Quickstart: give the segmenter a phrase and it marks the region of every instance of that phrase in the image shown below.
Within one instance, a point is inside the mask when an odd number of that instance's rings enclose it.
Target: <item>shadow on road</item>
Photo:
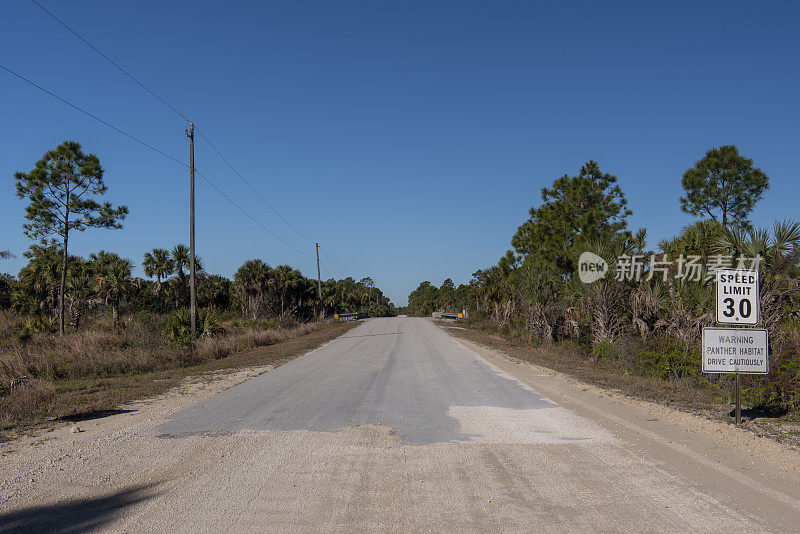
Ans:
[[[102,497],[70,500],[46,505],[29,507],[0,514],[0,534],[24,532],[48,533],[65,532],[73,533],[93,531],[113,521],[123,509],[152,498],[159,494],[152,489],[156,484],[134,486]]]
[[[67,416],[60,418],[64,421],[73,422],[81,422],[103,418],[111,416],[134,412],[137,411],[132,409],[113,409],[109,410],[96,410]]]

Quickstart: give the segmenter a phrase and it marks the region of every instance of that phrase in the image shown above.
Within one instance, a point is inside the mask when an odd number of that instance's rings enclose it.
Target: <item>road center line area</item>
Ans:
[[[456,341],[428,319],[398,318],[372,319],[309,354],[215,394],[166,408],[158,398],[139,404],[135,411],[108,418],[80,434],[55,433],[52,439],[20,446],[17,454],[4,455],[0,533],[16,531],[203,532],[235,531],[350,532],[540,532],[761,532],[792,532],[800,528],[797,469],[738,463],[745,454],[725,442],[667,420],[643,419],[641,407],[601,398],[558,376],[484,353],[469,344]]]
[[[173,437],[195,434],[217,435],[245,430],[290,430],[339,431],[347,427],[374,425],[391,427],[405,445],[424,445],[463,442],[519,444],[532,443],[611,442],[612,436],[587,420],[576,416],[518,381],[489,367],[479,356],[453,341],[445,332],[424,320],[379,319],[372,321],[306,356],[231,389],[202,403],[175,414],[170,421],[154,429],[154,435]]]

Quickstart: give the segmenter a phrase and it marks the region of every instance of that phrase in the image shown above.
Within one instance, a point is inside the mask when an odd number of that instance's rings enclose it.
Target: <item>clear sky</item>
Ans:
[[[800,145],[798,2],[665,2],[273,1],[267,2],[40,0],[47,8],[197,123],[242,175],[298,230],[323,245],[343,275],[370,276],[400,306],[421,280],[467,282],[474,270],[492,265],[510,246],[510,239],[545,186],[564,173],[575,174],[583,162],[594,158],[604,171],[617,175],[632,208],[631,227],[647,227],[651,247],[692,220],[679,211],[681,174],[712,146],[735,144],[771,177],[771,187],[752,217],[758,225],[796,216],[800,187],[796,159]],[[0,174],[1,249],[10,248],[19,258],[0,263],[0,270],[17,274],[29,241],[21,234],[25,204],[14,196],[14,170],[29,171],[44,152],[67,139],[76,140],[102,160],[110,201],[126,203],[131,210],[123,231],[89,230],[71,238],[71,252],[83,255],[101,249],[114,250],[140,264],[144,251],[188,241],[187,169],[135,143],[0,70]],[[6,0],[0,3],[0,63],[183,161],[188,160],[184,121],[114,68],[28,0]],[[197,185],[197,244],[208,271],[230,276],[245,259],[260,257],[272,265],[288,263],[315,277],[315,263],[264,232],[200,179]],[[274,216],[203,141],[197,140],[196,167],[267,227],[312,257],[315,246]],[[323,274],[341,276],[323,257]]]

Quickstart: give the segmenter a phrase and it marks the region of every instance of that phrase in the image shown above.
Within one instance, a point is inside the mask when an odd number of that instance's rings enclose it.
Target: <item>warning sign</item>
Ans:
[[[767,331],[762,329],[711,328],[704,328],[702,338],[703,359],[702,363],[703,373],[727,373],[768,374],[768,340]]]

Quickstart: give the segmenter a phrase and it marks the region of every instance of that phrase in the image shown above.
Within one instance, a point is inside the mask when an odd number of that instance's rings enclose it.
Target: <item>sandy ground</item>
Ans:
[[[726,425],[660,406],[616,395],[448,336],[429,322],[398,323],[411,344],[481,367],[555,403],[535,410],[482,405],[452,405],[447,413],[470,438],[410,446],[392,425],[355,423],[332,430],[240,428],[220,435],[196,433],[174,438],[160,437],[154,430],[170,422],[174,414],[270,369],[260,368],[219,375],[214,381],[192,380],[162,396],[124,406],[119,414],[80,423],[80,433],[66,427],[0,445],[0,531],[77,532],[91,530],[118,532],[318,531],[335,532],[411,531],[524,531],[783,532],[800,531],[800,454],[783,446]],[[391,324],[371,321],[345,336],[363,331],[369,353],[389,361],[402,353],[402,336],[380,336],[372,333]],[[321,359],[335,353],[340,366],[344,357],[335,352],[338,340],[300,359]],[[412,384],[432,376],[402,376]],[[541,438],[558,428],[558,439]]]

